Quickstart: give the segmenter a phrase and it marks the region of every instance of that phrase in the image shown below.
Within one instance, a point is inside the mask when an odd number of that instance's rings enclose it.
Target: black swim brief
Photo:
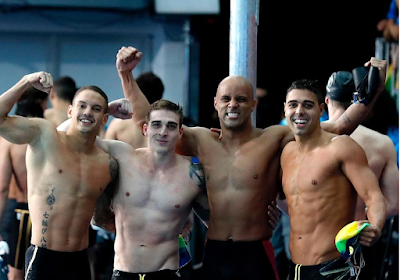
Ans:
[[[289,266],[289,276],[288,280],[311,280],[309,279],[322,280],[328,279],[335,280],[342,280],[355,279],[356,276],[354,270],[352,270],[352,266],[348,263],[342,258],[338,258],[333,260],[321,263],[317,265],[307,265],[295,264],[290,259]]]
[[[68,280],[72,279],[77,280],[91,280],[91,273],[88,258],[87,250],[84,250],[76,252],[60,252],[51,250],[33,245],[31,245],[26,252],[26,261],[25,265],[26,276],[25,280]]]
[[[230,240],[226,241],[219,241],[207,239],[205,248],[201,280],[239,280],[248,279],[255,280],[276,279],[272,265],[268,256],[262,240],[256,241],[234,241]]]

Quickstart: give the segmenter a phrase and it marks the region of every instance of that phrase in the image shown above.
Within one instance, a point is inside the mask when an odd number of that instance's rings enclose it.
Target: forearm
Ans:
[[[131,71],[120,71],[119,75],[125,98],[127,98],[131,104],[133,111],[133,115],[132,117],[137,126],[141,129],[145,121],[146,116],[148,109],[150,105],[147,99],[140,89],[133,76]]]
[[[386,209],[386,205],[384,196],[380,194],[377,194],[373,196],[371,200],[366,203],[367,207],[367,216],[369,223],[376,226],[381,230],[383,229],[386,219],[386,214],[387,210]]]

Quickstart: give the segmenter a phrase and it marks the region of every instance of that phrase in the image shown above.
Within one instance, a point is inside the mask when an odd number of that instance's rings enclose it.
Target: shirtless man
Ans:
[[[115,160],[103,151],[93,145],[101,125],[107,122],[108,116],[107,111],[108,99],[102,90],[95,86],[83,87],[77,93],[67,115],[72,118],[71,125],[67,132],[57,132],[56,127],[49,121],[42,119],[30,119],[18,116],[12,117],[7,115],[25,90],[32,86],[48,93],[52,85],[52,78],[50,74],[45,72],[37,72],[25,76],[11,88],[0,96],[0,135],[10,142],[18,144],[28,144],[26,159],[28,187],[28,199],[32,228],[31,246],[26,253],[26,279],[91,279],[90,271],[86,249],[88,245],[88,230],[95,206],[97,200],[116,175],[118,166]]]
[[[147,139],[142,133],[142,129],[132,125],[132,120],[128,119],[122,119],[114,118],[110,123],[105,134],[105,139],[119,140],[129,144],[134,148],[141,148],[147,146]],[[164,91],[164,86],[160,78],[152,72],[144,72],[137,77],[136,81],[143,93],[151,104],[157,100],[161,99]]]
[[[9,269],[8,278],[10,280],[24,279],[25,252],[30,245],[31,231],[31,221],[29,217],[27,198],[27,175],[25,159],[27,144],[20,145],[14,144],[2,139],[2,144],[0,152],[0,181],[3,188],[8,190],[15,187],[17,204],[13,212],[13,216],[9,238],[7,239],[10,249],[10,254],[6,256]],[[47,94],[34,88],[29,88],[18,101],[16,106],[15,115],[32,118],[43,118],[43,109],[41,105],[42,96]],[[3,208],[7,200],[0,200],[0,207]]]
[[[251,123],[251,115],[256,105],[253,95],[253,87],[248,80],[240,76],[230,76],[220,82],[214,102],[220,120],[222,139],[216,138],[213,132],[206,128],[185,126],[179,153],[198,157],[204,168],[210,208],[210,218],[203,264],[203,279],[208,280],[219,279],[276,279],[265,250],[262,242],[271,238],[272,230],[267,221],[269,204],[276,199],[280,184],[279,175],[279,161],[281,149],[290,141],[294,139],[290,128],[281,125],[271,126],[263,130],[253,127]],[[133,117],[138,127],[143,124],[149,104],[135,82],[131,72],[140,60],[143,54],[133,47],[122,47],[116,56],[124,62],[120,64],[118,70],[125,96],[131,101],[134,113]],[[355,104],[334,124],[324,125],[324,129],[339,133],[351,133],[364,117],[370,109],[370,105]],[[372,58],[372,63],[379,66],[381,73],[381,91],[384,85],[386,62]]]
[[[204,222],[208,221],[208,206],[203,169],[196,159],[176,154],[175,147],[178,139],[182,137],[183,112],[181,107],[167,100],[159,100],[152,104],[147,116],[147,120],[143,127],[143,133],[147,140],[147,148],[135,149],[128,144],[121,141],[97,139],[97,144],[119,161],[119,180],[113,195],[109,193],[108,200],[103,201],[103,207],[96,209],[93,219],[94,224],[107,230],[116,233],[115,246],[114,271],[112,279],[169,279],[179,279],[179,250],[178,237],[193,208]]]
[[[300,80],[293,83],[288,89],[284,109],[288,125],[295,135],[295,141],[287,144],[281,154],[282,178],[282,184],[288,206],[288,211],[290,218],[290,240],[289,247],[291,255],[289,280],[314,279],[329,279],[340,276],[344,279],[352,279],[351,267],[341,255],[335,245],[335,238],[338,232],[347,224],[354,221],[358,193],[368,207],[367,215],[369,221],[359,221],[359,225],[365,222],[371,223],[360,234],[360,244],[367,246],[373,245],[379,238],[385,221],[386,209],[385,198],[380,190],[376,177],[368,165],[364,150],[352,139],[346,135],[339,136],[322,130],[319,118],[322,116],[324,108],[323,98],[315,83],[309,80]],[[323,276],[319,272],[334,264],[337,270]]]
[[[360,124],[355,131],[349,136],[353,139],[364,149],[370,167],[378,180],[382,192],[385,197],[387,208],[387,214],[386,219],[399,215],[399,170],[397,165],[396,150],[392,141],[388,136],[368,128]],[[329,121],[333,121],[344,112],[351,103],[355,89],[352,73],[345,71],[339,71],[332,74],[327,86],[327,94],[325,98],[325,103],[327,104],[329,115]],[[363,255],[365,260],[366,266],[361,272],[359,279],[370,279],[372,275],[376,274],[375,270],[380,269],[380,264],[382,260],[377,260],[376,256],[377,254],[377,245],[368,248],[364,246],[363,251]],[[355,220],[362,220],[366,219],[365,202],[358,196]]]

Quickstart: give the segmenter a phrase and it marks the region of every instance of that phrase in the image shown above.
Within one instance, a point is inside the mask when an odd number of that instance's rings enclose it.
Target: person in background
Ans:
[[[377,178],[382,192],[385,198],[387,207],[387,213],[386,220],[399,215],[399,171],[397,163],[396,150],[392,140],[386,135],[373,130],[360,124],[355,131],[350,135],[365,151],[369,165]],[[327,105],[329,116],[329,121],[333,121],[345,111],[352,103],[353,94],[355,90],[354,82],[352,73],[345,71],[332,72],[326,87],[326,93],[325,102]],[[363,248],[363,253],[366,264],[360,275],[360,279],[371,279],[372,275],[376,276],[382,262],[381,258],[377,258],[377,251],[376,246]],[[366,220],[366,205],[362,199],[358,196],[355,220]]]

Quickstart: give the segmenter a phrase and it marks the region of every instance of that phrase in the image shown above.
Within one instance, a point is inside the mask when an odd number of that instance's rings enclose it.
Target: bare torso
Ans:
[[[27,144],[18,145],[10,143],[10,155],[12,164],[12,168],[15,180],[15,185],[17,186],[16,190],[16,198],[17,202],[27,203],[27,175],[25,158],[26,154]]]
[[[65,133],[61,132],[55,133],[46,133],[47,140],[45,141],[46,147],[34,146],[29,146],[27,152],[28,190],[28,199],[30,214],[32,221],[32,236],[31,243],[38,246],[58,251],[71,252],[86,249],[88,245],[88,231],[96,200],[111,180],[110,169],[110,156],[98,148],[94,148],[87,152],[72,150],[68,144],[69,140]]]
[[[227,138],[223,136],[221,141],[212,136],[207,129],[196,128],[196,142],[198,146],[197,155],[202,163],[206,176],[206,183],[211,214],[207,238],[217,240],[225,240],[229,239],[247,241],[269,239],[273,233],[268,223],[268,205],[276,199],[279,186],[279,159],[283,137],[288,133],[287,127],[275,126],[264,131],[254,128],[249,136],[236,146],[223,143]]]
[[[282,152],[281,163],[283,174],[283,189],[285,193],[289,209],[291,229],[289,246],[292,262],[307,265],[313,265],[339,257],[341,257],[335,246],[335,237],[339,230],[348,223],[354,220],[356,206],[357,194],[353,186],[341,170],[341,165],[334,152],[337,139],[331,140],[334,134],[330,134],[323,139],[320,146],[306,153],[301,153],[296,142],[289,143]]]
[[[134,149],[138,148],[147,147],[147,140],[145,136],[143,136],[142,131],[138,127],[134,125],[133,121],[130,119],[126,120],[118,119],[113,119],[108,128],[105,135],[105,139],[112,139],[121,141],[130,144]]]
[[[114,269],[130,272],[149,272],[164,269],[178,269],[179,263],[179,253],[178,236],[190,213],[195,199],[201,191],[197,177],[190,177],[190,158],[176,155],[174,160],[165,168],[151,167],[146,149],[135,150],[124,144],[122,149],[114,150],[110,152],[118,160],[120,168],[118,186],[113,198],[113,205],[116,229]]]

